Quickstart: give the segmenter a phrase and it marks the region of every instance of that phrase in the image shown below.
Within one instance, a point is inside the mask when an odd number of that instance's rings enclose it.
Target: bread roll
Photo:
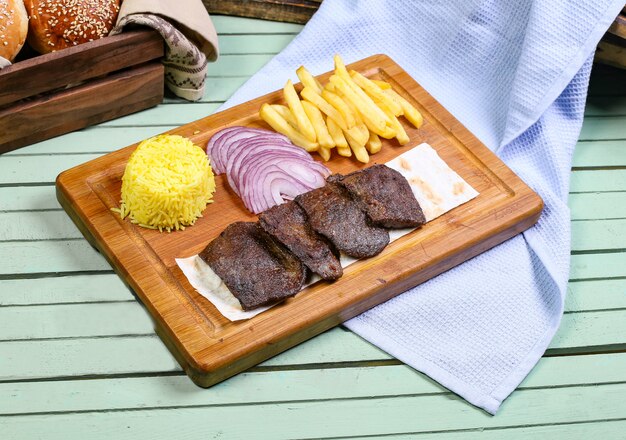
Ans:
[[[107,36],[116,21],[120,5],[120,0],[24,0],[29,16],[29,25],[28,44],[39,53],[47,53],[95,40]]]
[[[22,0],[0,0],[0,55],[11,62],[19,52],[23,45],[26,39],[28,28],[28,16]]]

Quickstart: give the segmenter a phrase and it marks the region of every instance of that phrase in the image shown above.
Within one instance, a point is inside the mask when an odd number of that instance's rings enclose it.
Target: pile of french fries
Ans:
[[[409,142],[409,137],[397,117],[403,116],[418,129],[423,123],[422,115],[415,107],[393,90],[389,83],[377,80],[371,80],[355,71],[348,71],[339,55],[335,55],[334,60],[335,69],[327,84],[323,85],[302,65],[296,72],[303,86],[299,97],[290,79],[286,84],[283,90],[286,105],[263,103],[259,113],[261,118],[265,121],[276,131],[285,135],[295,144],[310,152],[316,152],[327,162],[331,157],[331,150],[335,147],[340,156],[350,157],[353,153],[357,160],[364,163],[369,162],[369,155],[379,152],[382,147],[381,137],[387,139],[396,138],[401,146]]]

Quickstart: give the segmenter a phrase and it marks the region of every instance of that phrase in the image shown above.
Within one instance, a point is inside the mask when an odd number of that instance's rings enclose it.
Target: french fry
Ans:
[[[364,104],[373,112],[388,123],[391,122],[386,120],[386,116],[384,114],[371,99],[354,81],[348,72],[340,56],[338,55],[334,55],[335,75],[344,80],[348,87],[362,99],[361,103]],[[370,119],[374,126],[378,126],[375,119],[373,121],[370,114],[365,115]],[[363,107],[356,101],[354,101],[358,108],[360,109]],[[384,130],[383,127],[379,127],[380,131]],[[348,99],[352,99],[351,95]],[[367,108],[364,112],[367,113]],[[332,75],[331,77],[331,83],[332,81]]]
[[[348,132],[344,132],[347,141],[354,154],[355,158],[359,161],[363,163],[369,163],[369,155],[364,145],[357,142],[355,140]]]
[[[378,85],[381,89],[386,90],[391,88],[391,85],[388,83],[384,81],[380,80],[373,80],[371,81]]]
[[[335,90],[342,98],[350,108],[355,116],[355,120],[357,121],[357,127],[348,130],[356,142],[363,145],[367,142],[371,131],[380,135],[385,138],[390,139],[395,136],[395,131],[391,124],[385,126],[384,130],[380,130],[372,124],[371,120],[365,116],[365,118],[354,103],[354,102],[346,98],[344,94],[338,89]]]
[[[286,106],[278,104],[274,104],[270,106],[293,127],[298,130],[297,122],[293,114],[290,109]]]
[[[265,103],[261,107],[258,115],[276,131],[288,137],[294,144],[299,146],[309,152],[317,151],[319,147],[318,143],[312,142],[296,130],[275,110],[269,104]]]
[[[308,118],[312,123],[316,133],[317,141],[320,147],[320,150],[324,149],[329,150],[335,146],[335,144],[328,130],[321,112],[316,106],[307,101],[302,101],[303,108]],[[330,151],[328,151],[328,157],[330,157]],[[319,155],[322,155],[321,151]]]
[[[374,133],[370,133],[369,139],[368,140],[365,146],[367,150],[370,154],[375,154],[379,152],[382,148],[382,143],[379,137]]]
[[[368,128],[378,134],[384,133],[388,123],[391,123],[386,116],[366,94],[359,89],[363,94],[365,98],[355,91],[356,85],[354,88],[344,79],[336,75],[331,75],[330,80],[346,99],[350,100],[355,107],[358,108],[364,121],[368,126]]]
[[[350,80],[350,76],[341,57],[337,54],[333,57],[335,68],[335,73],[346,80]]]
[[[307,87],[315,91],[319,94],[321,94],[323,87],[319,82],[304,66],[300,66],[296,71],[296,73],[301,82],[303,87]]]
[[[369,138],[369,130],[365,124],[360,124],[346,131],[350,134],[350,135],[355,141],[357,143],[361,146],[365,146]]]
[[[289,137],[293,143],[310,152],[316,151],[324,161],[330,160],[333,148],[337,148],[338,155],[348,157],[354,155],[359,162],[368,163],[371,155],[381,151],[383,142],[381,138],[389,139],[396,138],[401,146],[411,141],[398,117],[405,116],[409,122],[418,128],[423,124],[423,118],[420,112],[408,101],[396,92],[388,81],[370,79],[360,73],[353,70],[348,71],[340,55],[334,55],[334,72],[326,83],[322,85],[303,65],[297,69],[296,73],[303,87],[299,97],[291,81],[287,81],[283,91],[287,106],[263,104],[259,112],[260,116],[275,130]]]
[[[348,87],[360,98],[363,104],[364,104],[386,122],[389,122],[384,114],[378,107],[374,101],[356,84],[352,78],[348,74],[348,78],[342,78],[345,82]]]
[[[395,116],[399,116],[403,115],[404,109],[403,111],[402,106],[400,100],[400,96],[396,93],[391,88],[389,89],[384,89],[384,93],[388,96],[398,105],[399,105],[402,110],[402,113]]]
[[[322,90],[322,97],[338,111],[346,122],[348,129],[355,127],[356,123],[353,113],[343,100],[339,96],[334,93],[327,90]]]
[[[385,126],[384,130],[380,130],[372,124],[370,120],[365,117],[363,117],[364,124],[368,130],[386,139],[391,139],[395,137],[396,133],[391,124]]]
[[[324,161],[326,161],[330,160],[331,156],[331,149],[326,147],[322,147],[320,146],[317,151],[317,152]]]
[[[291,80],[288,80],[283,90],[285,99],[297,122],[299,130],[309,141],[314,142],[316,141],[316,136],[314,128],[311,122],[305,113],[298,95],[293,86]]]
[[[352,155],[352,151],[350,147],[348,146],[344,147],[337,147],[337,151],[338,155],[345,157],[351,157]]]
[[[400,145],[404,145],[409,142],[409,138],[401,123],[388,107],[382,104],[381,105],[381,109],[385,112],[392,122],[392,124],[396,133],[395,137],[398,141]]]
[[[337,152],[340,156],[349,157],[352,155],[351,150],[340,127],[336,123],[333,119],[327,117],[326,122],[328,130],[334,141],[337,149]]]
[[[388,89],[390,90],[385,90],[385,94],[386,93],[393,97],[402,107],[404,116],[417,128],[420,128],[423,123],[423,118],[420,112],[411,104],[405,99],[392,89]]]
[[[344,101],[349,108],[353,114],[357,125],[363,125],[364,123],[360,112],[356,106],[350,100],[346,99],[344,95],[341,92],[337,91],[337,95]]]
[[[359,73],[353,70],[352,69],[349,73],[352,79],[365,93],[371,97],[374,102],[380,106],[380,104],[384,104],[391,110],[394,115],[399,115],[402,113],[402,109],[401,105],[386,94],[378,85]]]
[[[307,101],[314,105],[330,118],[333,119],[342,130],[347,130],[348,128],[346,122],[338,111],[313,90],[306,87],[301,91],[301,96]]]
[[[365,145],[369,139],[370,133],[368,128],[364,122],[360,113],[358,109],[354,105],[351,101],[344,98],[343,100],[353,113],[356,122],[356,126],[348,130],[348,131],[352,136],[355,141],[361,145]]]

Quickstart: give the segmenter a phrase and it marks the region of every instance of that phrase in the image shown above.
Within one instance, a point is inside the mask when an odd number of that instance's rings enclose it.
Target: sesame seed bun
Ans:
[[[24,6],[23,0],[0,0],[0,56],[10,61],[14,59],[22,47],[26,39],[28,28],[28,18],[26,10]]]
[[[120,0],[24,0],[29,16],[29,25],[28,44],[39,53],[48,53],[98,39],[108,35],[116,21],[120,5]]]

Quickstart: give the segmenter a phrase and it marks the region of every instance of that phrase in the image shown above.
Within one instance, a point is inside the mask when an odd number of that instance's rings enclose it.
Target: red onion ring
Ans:
[[[255,128],[234,126],[217,131],[207,144],[206,150],[216,174],[226,173],[229,185],[241,198],[247,208],[257,214],[273,206],[294,198],[298,195],[324,185],[326,177],[330,175],[328,168],[313,159],[309,153],[291,143],[287,137],[271,131]]]

